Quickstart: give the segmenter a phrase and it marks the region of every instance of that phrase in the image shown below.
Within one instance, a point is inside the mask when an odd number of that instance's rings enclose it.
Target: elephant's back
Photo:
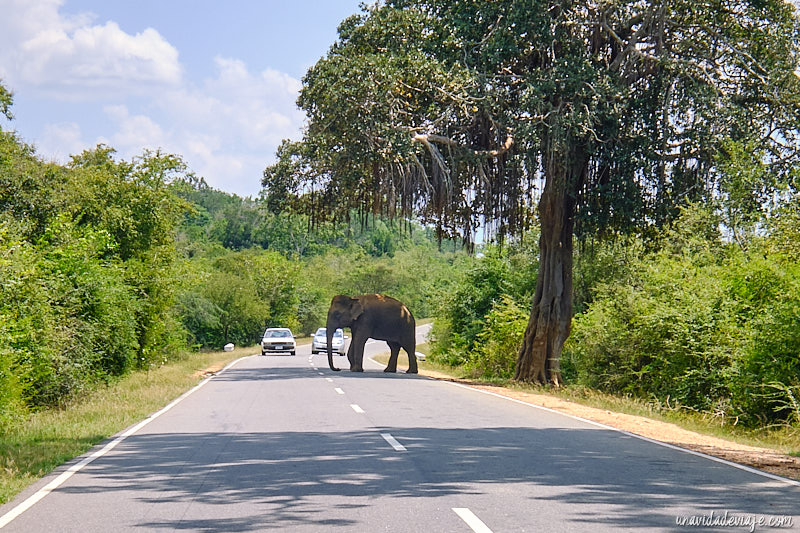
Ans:
[[[401,315],[402,316],[409,319],[412,323],[416,323],[413,315],[408,307],[400,301],[390,296],[382,294],[370,294],[360,297],[365,301],[369,301],[372,305],[385,306],[391,308],[396,308]]]

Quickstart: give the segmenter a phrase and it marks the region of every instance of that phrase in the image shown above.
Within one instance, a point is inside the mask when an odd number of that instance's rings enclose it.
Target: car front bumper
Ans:
[[[317,352],[327,352],[327,343],[322,343],[312,342],[312,351]],[[344,355],[345,351],[344,345],[338,346],[334,345],[332,351],[340,355]]]
[[[262,343],[261,348],[263,352],[291,352],[296,350],[296,345],[292,344],[282,343]]]

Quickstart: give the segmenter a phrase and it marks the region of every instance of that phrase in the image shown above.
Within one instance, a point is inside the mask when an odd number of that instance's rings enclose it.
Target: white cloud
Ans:
[[[257,195],[264,167],[272,160],[281,140],[299,136],[305,118],[295,105],[301,82],[285,73],[270,69],[254,72],[240,59],[225,57],[208,58],[214,72],[193,82],[184,74],[177,50],[152,28],[133,35],[126,33],[113,21],[98,26],[90,15],[67,17],[59,12],[64,0],[0,0],[0,11],[12,16],[0,17],[0,75],[7,86],[31,102],[82,102],[81,106],[58,105],[59,122],[48,124],[45,117],[39,137],[31,140],[43,157],[64,162],[67,156],[102,143],[112,146],[122,158],[129,159],[147,149],[158,149],[181,155],[195,173],[206,178],[211,186],[242,195]],[[99,113],[80,112],[96,103]]]
[[[175,126],[170,132],[172,143],[197,174],[204,176],[213,187],[245,195],[255,194],[259,190],[263,169],[273,158],[278,145],[284,138],[298,138],[305,117],[295,104],[302,83],[286,74],[272,70],[255,73],[249,71],[245,63],[239,60],[218,57],[214,60],[218,71],[214,77],[206,80],[198,87],[185,87],[164,93],[158,97],[156,104],[165,115],[165,121]]]
[[[88,146],[83,140],[80,126],[74,122],[56,123],[46,125],[42,135],[37,143],[37,150],[41,153],[48,154],[51,159],[59,163],[64,164],[69,160],[69,156],[75,154],[82,152]]]
[[[101,141],[117,149],[120,153],[129,157],[140,153],[145,149],[154,150],[160,148],[166,148],[170,143],[159,124],[149,117],[144,115],[131,115],[127,107],[123,105],[105,106],[104,111],[117,125],[117,130],[107,141],[103,139]]]
[[[284,138],[297,135],[305,117],[296,107],[295,102],[301,85],[299,81],[286,74],[271,70],[256,74],[251,73],[242,61],[231,59],[216,58],[217,74],[214,78],[206,80],[200,88],[188,88],[163,94],[162,106],[183,125],[201,129],[219,136],[221,144],[228,144],[255,150],[269,150],[273,152],[278,143]]]
[[[72,17],[63,16],[58,12],[63,0],[30,1],[26,0],[0,0],[2,11],[9,15],[0,18],[0,64],[4,65],[1,74],[12,87],[43,89],[63,98],[95,98],[98,92],[105,94],[140,91],[148,86],[174,85],[180,82],[182,72],[178,59],[178,51],[153,29],[149,28],[135,35],[126,34],[114,21],[94,26],[88,14]]]

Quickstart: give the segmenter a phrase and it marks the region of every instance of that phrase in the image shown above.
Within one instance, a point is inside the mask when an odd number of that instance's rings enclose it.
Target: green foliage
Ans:
[[[129,163],[114,161],[112,149],[101,146],[75,157],[67,167],[41,162],[32,149],[9,134],[0,131],[0,255],[4,264],[0,272],[0,365],[0,424],[29,410],[62,405],[98,385],[138,368],[150,368],[183,349],[185,333],[173,315],[178,259],[174,244],[176,226],[186,205],[167,190],[167,182],[187,171],[178,158],[149,152]]]
[[[528,307],[535,288],[535,271],[538,266],[538,250],[522,241],[503,248],[489,248],[484,256],[470,259],[461,267],[460,275],[453,276],[451,283],[443,288],[432,334],[432,360],[453,366],[466,365],[486,377],[494,371],[498,377],[513,373],[513,366],[529,313],[522,310]]]
[[[674,229],[665,233],[657,250],[632,257],[626,278],[598,284],[595,298],[574,321],[573,331],[565,349],[565,373],[578,383],[607,392],[627,394],[713,414],[723,419],[751,425],[797,421],[796,394],[800,372],[800,270],[795,262],[787,263],[778,256],[746,251],[712,237],[715,221],[701,210],[686,210]]]
[[[257,202],[211,189],[200,182],[181,182],[172,183],[172,189],[181,197],[192,203],[192,208],[184,219],[179,236],[179,247],[190,262],[188,281],[180,295],[180,310],[192,344],[204,347],[218,347],[228,341],[239,343],[254,341],[266,325],[289,326],[304,334],[311,334],[324,323],[331,298],[336,294],[387,293],[403,301],[418,318],[431,316],[440,286],[449,276],[448,268],[460,254],[439,251],[436,247],[434,232],[415,223],[349,213],[345,223],[329,221],[314,225],[308,216],[290,213],[271,204],[276,198],[268,192]],[[259,268],[249,264],[255,258],[265,258],[266,264],[278,264],[276,274],[261,280],[240,269]],[[258,293],[273,285],[282,296],[278,299]],[[281,272],[294,272],[294,281],[283,285],[280,276]],[[275,269],[262,266],[266,273]],[[230,250],[240,251],[241,255],[231,254]],[[239,269],[230,266],[241,262]]]
[[[768,236],[764,243],[765,253],[773,254],[785,262],[800,262],[800,195],[796,194],[790,198],[774,211],[773,216],[767,220]]]
[[[296,330],[299,326],[298,314],[299,298],[296,289],[298,278],[298,266],[276,252],[266,252],[255,250],[247,250],[239,252],[227,252],[213,259],[197,258],[192,265],[194,271],[193,280],[181,294],[180,300],[184,324],[189,332],[193,344],[219,348],[229,342],[242,345],[250,345],[258,340],[266,327],[275,326],[288,327]]]
[[[13,120],[13,115],[11,109],[13,102],[13,95],[2,83],[2,79],[0,79],[0,113],[8,120]]]
[[[435,353],[451,353],[448,359],[451,364],[457,360],[452,360],[454,353],[468,352],[474,349],[480,333],[484,326],[484,319],[493,307],[509,289],[506,279],[509,272],[508,263],[500,254],[492,253],[477,260],[451,292],[447,294],[436,317],[441,320],[440,328],[446,328],[446,335],[437,330],[436,337],[441,343],[436,344]]]
[[[721,237],[719,221],[727,216],[696,205],[683,208],[679,219],[648,242],[630,238],[583,244],[576,253],[577,314],[562,359],[563,377],[569,383],[605,392],[637,398],[673,408],[699,411],[723,421],[757,428],[772,424],[797,424],[800,420],[800,266],[797,258],[798,226],[793,201],[773,212],[765,235],[743,234],[745,247]],[[462,367],[476,377],[499,380],[511,377],[528,316],[526,309],[533,287],[517,292],[529,275],[520,268],[536,269],[536,249],[518,246],[489,250],[484,258],[469,258],[443,293],[436,315],[432,359],[439,363]]]
[[[136,303],[119,262],[105,258],[113,244],[107,233],[76,225],[65,217],[57,218],[35,245],[18,243],[14,252],[17,260],[14,268],[5,271],[3,298],[0,310],[5,326],[0,345],[10,359],[19,387],[20,399],[31,407],[57,405],[83,392],[96,380],[123,374],[133,366],[137,346],[135,316]]]
[[[513,378],[518,351],[530,312],[526,308],[518,305],[510,296],[503,294],[499,302],[495,303],[490,311],[486,316],[484,328],[477,335],[476,349],[470,353],[470,358],[465,366],[472,373],[478,377],[508,379]]]
[[[795,262],[781,262],[759,254],[752,254],[741,264],[730,272],[732,294],[739,306],[738,313],[741,324],[738,329],[744,343],[731,384],[731,395],[734,408],[751,424],[758,422],[791,421],[798,422],[797,390],[800,385],[800,266]]]

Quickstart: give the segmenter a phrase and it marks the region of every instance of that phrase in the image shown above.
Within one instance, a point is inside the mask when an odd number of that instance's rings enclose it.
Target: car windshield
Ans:
[[[326,328],[319,328],[316,333],[315,336],[321,337],[325,337],[326,335]],[[339,328],[334,333],[334,337],[337,338],[342,338],[343,336],[343,330]]]
[[[265,332],[264,338],[283,338],[292,336],[290,331],[286,330],[273,330],[271,331],[269,330]]]

